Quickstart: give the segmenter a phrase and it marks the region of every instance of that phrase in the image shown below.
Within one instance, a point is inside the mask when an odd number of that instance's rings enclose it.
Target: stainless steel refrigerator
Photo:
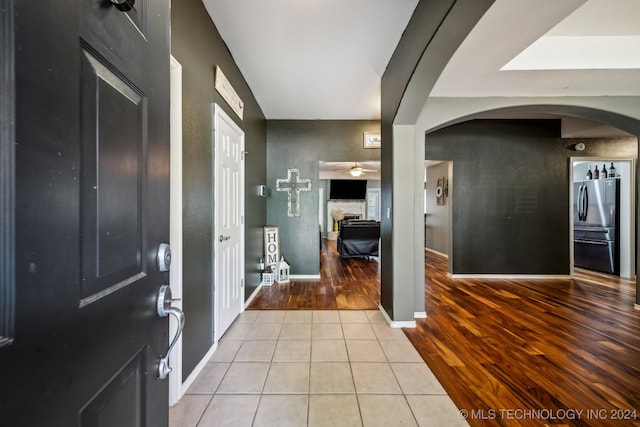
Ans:
[[[614,274],[619,274],[619,223],[620,183],[619,178],[607,178],[602,179],[574,182],[574,266]]]

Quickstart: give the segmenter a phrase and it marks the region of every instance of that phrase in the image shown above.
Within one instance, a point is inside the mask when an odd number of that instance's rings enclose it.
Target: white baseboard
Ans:
[[[379,309],[390,326],[390,327],[395,328],[415,328],[416,324],[415,320],[407,321],[393,321],[388,315],[384,308],[380,305],[379,304]]]
[[[321,279],[321,275],[319,274],[315,275],[289,275],[290,279],[305,280],[303,279],[315,280],[319,280]]]
[[[522,280],[567,280],[573,278],[569,275],[531,275],[493,274],[448,274],[448,276],[454,279],[499,279]]]
[[[263,286],[263,282],[260,282],[259,286],[257,287],[245,302],[244,305],[245,310],[250,304],[256,296],[259,291]]]
[[[181,390],[181,398],[188,389],[193,383],[197,377],[205,367],[207,362],[209,361],[218,347],[218,343],[216,341],[211,347],[205,355],[201,360],[196,366],[191,373],[185,380],[182,385]]]
[[[449,255],[445,253],[437,251],[433,249],[429,248],[425,248],[425,251],[428,251],[438,255],[442,256],[446,258],[449,258]]]
[[[414,312],[414,318],[427,318],[427,314],[426,311],[424,312]]]
[[[639,310],[640,310],[640,304],[634,304],[634,309]]]

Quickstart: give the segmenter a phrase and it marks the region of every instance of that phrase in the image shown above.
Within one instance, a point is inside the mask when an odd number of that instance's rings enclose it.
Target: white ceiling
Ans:
[[[620,96],[640,95],[640,0],[497,0],[474,28],[451,59],[429,96],[442,97],[533,96]]]
[[[380,79],[418,0],[203,0],[205,5],[260,105],[267,119],[380,119]],[[640,95],[640,0],[497,0],[456,52],[429,96],[448,97],[511,96],[569,96]]]
[[[419,0],[203,0],[204,4],[253,92],[267,119],[378,119],[380,115],[380,79]]]

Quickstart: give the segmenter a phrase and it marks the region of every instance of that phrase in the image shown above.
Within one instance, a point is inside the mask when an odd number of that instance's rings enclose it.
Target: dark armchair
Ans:
[[[369,220],[351,219],[353,220],[344,220],[339,222],[339,230],[337,240],[337,251],[342,258],[347,258],[360,257],[367,258],[371,256],[378,256],[380,233],[380,223],[377,221]]]

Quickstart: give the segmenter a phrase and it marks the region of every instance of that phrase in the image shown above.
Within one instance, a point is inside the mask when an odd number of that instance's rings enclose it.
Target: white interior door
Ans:
[[[243,160],[244,144],[244,133],[226,113],[216,104],[214,108],[215,176],[214,210],[215,214],[214,240],[215,244],[215,276],[214,289],[215,309],[214,340],[218,340],[243,309],[244,283],[244,164]]]

